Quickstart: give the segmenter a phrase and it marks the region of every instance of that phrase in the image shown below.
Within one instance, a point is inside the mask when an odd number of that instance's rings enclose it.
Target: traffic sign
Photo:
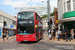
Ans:
[[[60,20],[56,20],[56,23],[60,22],[58,21]]]

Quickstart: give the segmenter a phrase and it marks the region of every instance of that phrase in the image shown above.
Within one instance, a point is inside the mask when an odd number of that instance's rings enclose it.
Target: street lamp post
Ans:
[[[50,23],[50,0],[48,0],[47,3],[47,10],[48,22],[48,30],[50,28],[51,30]],[[44,2],[43,0],[42,2]]]
[[[47,2],[48,14],[48,23],[49,21],[48,30],[50,28],[51,30],[50,23],[50,0],[47,1]]]

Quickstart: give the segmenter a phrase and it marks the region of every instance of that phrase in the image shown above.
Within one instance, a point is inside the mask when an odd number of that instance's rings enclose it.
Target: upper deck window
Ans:
[[[40,17],[36,14],[36,19],[41,22],[42,22]]]
[[[34,12],[20,12],[18,15],[18,19],[34,19]]]

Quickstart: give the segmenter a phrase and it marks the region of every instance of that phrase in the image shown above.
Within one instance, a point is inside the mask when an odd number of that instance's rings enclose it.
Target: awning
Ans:
[[[58,24],[65,22],[68,22],[75,21],[75,17],[69,17],[71,18],[67,18],[60,20],[59,20]]]

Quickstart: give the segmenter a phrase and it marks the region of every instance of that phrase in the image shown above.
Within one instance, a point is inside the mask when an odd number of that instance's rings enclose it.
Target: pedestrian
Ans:
[[[55,39],[55,29],[53,29],[53,39]]]
[[[63,29],[63,33],[62,36],[63,34],[63,38],[65,41],[65,37],[66,31],[67,30]]]
[[[66,42],[68,42],[68,40],[71,41],[69,37],[68,38],[69,35],[67,27],[66,27],[65,31],[66,29],[66,35],[65,33],[66,37]]]
[[[56,40],[58,37],[58,31],[57,29],[55,35],[56,33]]]
[[[60,30],[58,30],[58,35],[57,33],[58,37],[57,35],[58,41],[60,41]]]
[[[52,35],[51,40],[53,37],[53,30],[52,28],[51,35]]]
[[[2,33],[3,39],[4,42],[4,33]]]
[[[60,37],[61,38],[62,31],[60,30],[59,38]]]
[[[63,40],[63,31],[61,31],[61,37]]]
[[[49,28],[48,32],[49,40],[51,40],[51,30]]]
[[[6,37],[6,33],[4,33],[4,37]]]
[[[71,37],[69,38],[74,39],[74,30],[73,27],[70,31]]]
[[[7,34],[7,41],[8,39],[8,32]]]

